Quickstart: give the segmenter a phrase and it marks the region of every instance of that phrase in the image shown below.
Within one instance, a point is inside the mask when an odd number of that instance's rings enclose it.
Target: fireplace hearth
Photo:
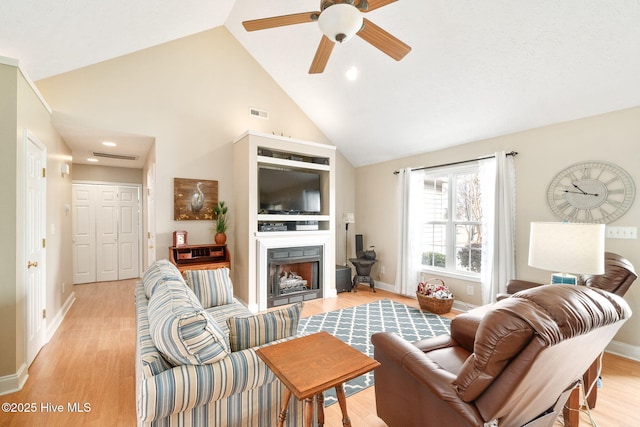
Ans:
[[[267,272],[268,276],[267,285],[267,307],[273,307],[322,297],[323,246],[315,246],[272,248],[267,250]]]

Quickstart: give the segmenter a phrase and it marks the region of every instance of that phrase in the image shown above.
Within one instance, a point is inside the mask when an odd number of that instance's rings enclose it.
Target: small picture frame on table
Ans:
[[[173,234],[173,246],[178,247],[187,245],[187,232],[185,231],[174,231]]]

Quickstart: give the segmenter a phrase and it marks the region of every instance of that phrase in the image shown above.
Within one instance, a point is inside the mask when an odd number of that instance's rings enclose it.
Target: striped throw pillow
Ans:
[[[154,344],[167,360],[175,366],[191,364],[196,365],[214,363],[228,355],[229,351],[225,336],[220,327],[203,308],[189,287],[185,285],[183,281],[171,280],[165,280],[158,284],[149,301],[148,308],[149,332]]]
[[[191,288],[204,308],[209,308],[233,303],[233,285],[230,277],[228,268],[219,268],[211,270],[186,270],[185,272],[187,285]]]
[[[261,313],[252,316],[232,317],[227,319],[227,323],[229,327],[229,339],[231,351],[238,351],[259,346],[277,340],[291,336],[296,334],[303,303],[298,303],[288,307],[273,311]]]

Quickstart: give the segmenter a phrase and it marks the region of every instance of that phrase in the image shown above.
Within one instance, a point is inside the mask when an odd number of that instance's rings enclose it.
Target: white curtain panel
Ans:
[[[395,289],[400,295],[415,296],[417,285],[420,279],[421,249],[420,241],[421,235],[421,211],[424,198],[424,171],[411,171],[411,167],[400,170],[400,175],[398,192],[399,196],[400,217],[398,235],[400,237],[398,245],[398,263],[399,269],[396,279]]]
[[[482,256],[481,278],[482,286],[482,304],[488,304],[494,302],[497,294],[506,292],[506,283],[515,276],[515,195],[516,189],[514,156],[507,156],[505,152],[495,152],[495,158],[480,160],[480,178],[481,192],[483,196],[483,218],[484,236]],[[495,197],[484,197],[492,194]]]

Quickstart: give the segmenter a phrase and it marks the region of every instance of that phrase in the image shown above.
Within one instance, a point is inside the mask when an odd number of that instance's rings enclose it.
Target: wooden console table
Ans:
[[[176,265],[180,272],[184,274],[184,270],[198,270],[222,268],[224,267],[231,268],[230,254],[226,245],[210,244],[204,244],[202,245],[191,245],[173,246],[169,247],[169,260]]]
[[[344,427],[352,426],[347,413],[346,399],[343,387],[343,383],[377,368],[380,364],[375,360],[369,357],[326,332],[319,332],[313,334],[258,349],[256,353],[276,375],[287,388],[283,400],[279,417],[278,427],[282,427],[286,418],[288,405],[292,392],[298,400],[305,400],[305,427],[312,427],[314,397],[317,397],[318,421],[319,426],[324,426],[324,404],[323,391],[335,387],[338,401],[342,412]]]

